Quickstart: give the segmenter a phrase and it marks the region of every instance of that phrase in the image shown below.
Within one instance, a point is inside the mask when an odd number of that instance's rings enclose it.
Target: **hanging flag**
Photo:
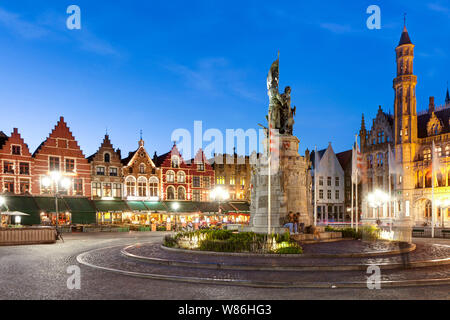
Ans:
[[[360,181],[363,168],[363,158],[358,145],[357,141],[356,140],[355,144],[352,149],[352,181],[353,183],[357,183]]]
[[[271,174],[275,174],[278,172],[279,164],[279,152],[280,148],[279,135],[279,130],[275,129],[273,129],[271,123],[269,125],[269,152],[270,156]]]

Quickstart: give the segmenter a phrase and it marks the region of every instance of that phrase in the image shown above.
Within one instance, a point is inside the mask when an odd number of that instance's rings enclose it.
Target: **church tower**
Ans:
[[[417,78],[413,73],[414,46],[411,41],[405,24],[398,46],[396,48],[397,76],[393,82],[393,86],[395,93],[394,116],[394,124],[395,136],[394,140],[395,146],[395,154],[396,160],[400,162],[403,170],[402,174],[394,178],[398,183],[396,188],[402,200],[403,205],[403,209],[400,215],[406,221],[411,222],[410,210],[412,201],[412,192],[414,189],[414,174],[412,164],[414,160],[417,147],[417,142],[418,136],[417,129],[416,94],[415,90],[417,82]]]
[[[403,30],[399,44],[396,48],[397,76],[393,82],[393,87],[395,91],[395,103],[394,107],[395,125],[395,145],[402,144],[415,143],[417,140],[417,124],[416,101],[416,97],[415,90],[417,82],[417,78],[413,73],[414,46],[411,41],[405,25]]]

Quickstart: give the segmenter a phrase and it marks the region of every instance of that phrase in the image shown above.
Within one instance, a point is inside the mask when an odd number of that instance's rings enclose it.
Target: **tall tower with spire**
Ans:
[[[360,139],[360,148],[363,153],[366,143],[367,132],[365,127],[365,123],[364,114],[362,114],[361,124],[361,128],[359,133]]]
[[[401,194],[406,206],[412,203],[412,194],[410,190],[414,189],[414,175],[412,163],[416,153],[418,136],[416,102],[416,90],[417,78],[413,73],[414,46],[409,36],[407,29],[405,24],[399,43],[396,49],[397,75],[393,82],[393,88],[395,92],[394,113],[394,139],[396,160],[402,163],[403,171],[402,177],[396,177],[395,179],[398,183],[396,188]],[[403,218],[407,220],[412,218],[407,215],[405,210]]]
[[[395,117],[395,145],[416,142],[417,138],[417,123],[416,100],[415,90],[417,82],[417,78],[413,73],[414,46],[410,39],[406,26],[405,25],[400,40],[400,42],[396,48],[397,76],[393,82],[393,86],[395,93],[394,115]]]

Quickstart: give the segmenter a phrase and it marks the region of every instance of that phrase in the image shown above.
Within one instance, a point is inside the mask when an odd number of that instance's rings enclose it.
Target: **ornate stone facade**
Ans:
[[[391,218],[404,221],[414,225],[430,225],[432,208],[432,172],[431,168],[432,152],[432,144],[434,140],[436,153],[439,158],[439,169],[434,179],[434,191],[435,197],[441,205],[436,207],[436,225],[441,226],[450,223],[450,210],[441,203],[450,200],[450,102],[447,88],[447,94],[444,105],[436,108],[432,96],[428,108],[418,113],[416,109],[416,98],[415,89],[417,82],[417,78],[413,73],[414,46],[405,27],[401,36],[400,42],[396,49],[397,75],[393,83],[395,94],[394,115],[384,113],[380,108],[371,130],[367,131],[363,120],[360,132],[361,148],[367,165],[363,177],[363,221],[374,223],[377,219],[383,222],[389,222]],[[376,188],[382,189],[387,192],[389,188],[389,174],[388,151],[389,144],[395,153],[396,160],[399,164],[400,172],[391,175],[391,190],[394,200],[391,204],[390,217],[388,204],[378,210],[370,208],[366,200],[367,194]]]

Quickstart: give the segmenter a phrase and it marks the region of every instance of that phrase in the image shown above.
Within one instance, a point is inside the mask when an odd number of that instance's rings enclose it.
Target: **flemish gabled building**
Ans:
[[[156,157],[155,153],[155,160],[158,166],[161,170],[161,177],[162,187],[161,200],[167,201],[174,200],[178,200],[183,201],[188,200],[192,200],[191,195],[191,177],[189,174],[190,167],[185,162],[175,143],[170,151],[160,156]]]
[[[144,147],[144,140],[139,139],[139,146],[137,150],[129,153],[128,157],[122,160],[123,167],[122,169],[122,173],[124,181],[124,197],[129,200],[146,200],[159,201],[161,194],[161,172],[160,168],[157,168]]]
[[[238,156],[235,152],[233,155],[227,154],[219,154],[215,155],[213,166],[215,172],[216,184],[224,187],[229,193],[231,200],[241,200],[250,201],[251,190],[250,189],[251,171],[250,156]]]
[[[10,194],[28,194],[34,192],[32,188],[33,170],[33,159],[27,145],[21,137],[17,128],[14,128],[10,137],[6,136],[3,132],[0,132],[0,177],[1,191]]]
[[[431,225],[432,195],[432,172],[431,168],[432,144],[434,140],[440,165],[439,171],[436,175],[434,192],[436,199],[442,201],[450,199],[450,98],[447,90],[445,102],[442,106],[436,107],[434,101],[434,97],[430,97],[428,109],[423,107],[423,111],[417,112],[416,99],[416,92],[417,76],[413,74],[414,45],[411,40],[405,26],[399,43],[396,49],[397,74],[393,82],[393,88],[395,92],[394,112],[392,116],[379,110],[371,130],[367,131],[363,122],[360,130],[361,148],[367,167],[364,177],[363,190],[363,221],[374,222],[379,219],[383,222],[387,222],[391,219],[387,205],[377,210],[369,207],[366,198],[368,193],[376,187],[388,193],[389,185],[389,179],[388,146],[395,150],[396,160],[401,168],[401,173],[391,174],[391,193],[396,197],[391,209],[391,216],[395,219],[402,219],[416,225]],[[439,207],[436,213],[437,225],[448,224],[450,219],[450,212],[448,208]]]
[[[123,181],[123,174],[120,149],[114,149],[107,133],[100,147],[96,153],[87,158],[91,165],[91,169],[92,199],[101,199],[99,198],[108,199],[122,199]]]
[[[44,187],[42,183],[42,179],[53,171],[59,171],[62,175],[71,179],[71,185],[66,195],[91,197],[91,172],[90,165],[84,155],[63,117],[60,117],[60,119],[48,137],[37,149],[33,154],[34,162],[34,176],[32,188],[34,194],[51,195],[53,189]]]
[[[192,201],[212,201],[215,199],[210,199],[210,192],[214,187],[214,182],[215,174],[214,170],[207,159],[202,149],[199,149],[196,154],[190,165],[191,168],[189,173],[192,178],[192,182],[191,186],[192,192]]]
[[[175,200],[201,202],[210,201],[210,191],[214,186],[214,171],[205,156],[203,150],[200,149],[196,154],[196,156],[187,163],[183,158],[175,143],[171,151],[158,157],[155,156],[156,161],[162,172],[162,200],[169,201]]]

